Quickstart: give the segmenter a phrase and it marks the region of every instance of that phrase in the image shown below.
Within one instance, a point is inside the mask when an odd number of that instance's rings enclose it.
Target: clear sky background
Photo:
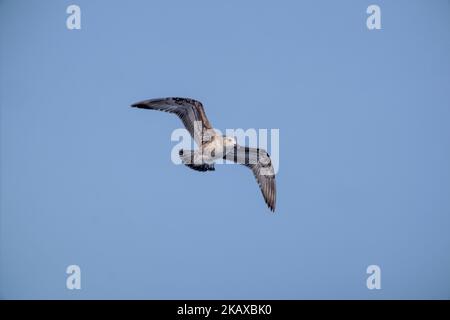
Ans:
[[[438,1],[198,1],[24,1],[0,0],[0,94],[1,116],[0,298],[118,298],[181,299],[252,298],[256,299],[351,298],[361,299],[400,298],[450,298],[450,1]],[[280,128],[280,168],[277,178],[277,213],[269,213],[250,170],[240,166],[218,166],[215,172],[200,173],[172,163],[170,134],[182,124],[174,115],[130,108],[131,102],[163,96],[187,96],[203,101],[210,121],[216,128]],[[73,264],[81,266],[82,290],[66,290],[66,266]],[[66,29],[66,7],[72,3],[81,6],[82,30]],[[382,30],[368,31],[366,9],[371,3],[381,6]],[[366,267],[373,264],[380,265],[382,290],[366,289]]]

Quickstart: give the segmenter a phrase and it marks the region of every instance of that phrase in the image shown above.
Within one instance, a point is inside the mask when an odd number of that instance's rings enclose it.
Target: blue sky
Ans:
[[[311,299],[450,298],[450,7],[449,1],[140,1],[1,1],[0,6],[0,184],[0,298],[80,299],[107,298],[166,299]],[[182,122],[168,114],[128,108],[132,102],[163,96],[184,96],[202,100],[211,123],[220,130],[228,128],[278,128],[280,132],[280,166],[277,178],[277,212],[271,215],[249,170],[239,166],[218,166],[215,172],[201,173],[171,163],[171,134]],[[65,269],[73,263],[81,267],[82,290],[67,290]],[[366,8],[372,3],[381,7],[382,30],[368,31]],[[71,3],[81,6],[81,30],[66,29],[66,9]],[[373,264],[380,265],[382,290],[366,289],[366,267]]]

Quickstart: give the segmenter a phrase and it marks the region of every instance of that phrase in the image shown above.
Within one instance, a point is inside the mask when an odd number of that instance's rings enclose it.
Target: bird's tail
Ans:
[[[215,169],[214,164],[210,164],[200,161],[198,161],[198,157],[196,157],[196,152],[193,150],[185,150],[181,149],[179,152],[179,155],[182,162],[184,164],[188,167],[194,170],[203,172],[208,171],[214,171]]]

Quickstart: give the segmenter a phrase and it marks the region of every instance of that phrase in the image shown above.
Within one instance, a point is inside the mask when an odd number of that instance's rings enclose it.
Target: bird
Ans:
[[[262,193],[264,200],[271,212],[275,212],[276,200],[276,190],[275,173],[270,156],[267,151],[261,148],[255,148],[239,145],[235,137],[220,135],[212,126],[207,117],[201,102],[195,99],[178,97],[167,97],[161,98],[149,99],[131,104],[131,107],[145,109],[162,111],[174,114],[180,118],[184,126],[199,147],[195,150],[179,150],[179,156],[183,164],[192,169],[200,172],[215,171],[214,164],[216,160],[221,159],[228,160],[243,165],[252,171]]]

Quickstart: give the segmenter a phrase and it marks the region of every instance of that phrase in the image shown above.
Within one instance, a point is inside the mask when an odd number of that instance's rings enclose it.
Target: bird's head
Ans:
[[[235,137],[224,136],[224,143],[225,147],[233,147],[237,145],[237,141]]]

